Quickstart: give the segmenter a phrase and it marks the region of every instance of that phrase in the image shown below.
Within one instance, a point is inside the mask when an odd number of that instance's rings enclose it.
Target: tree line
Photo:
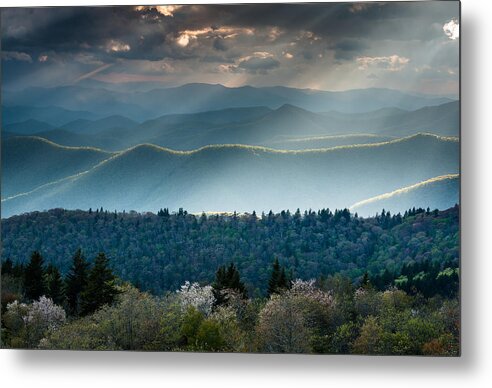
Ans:
[[[252,296],[264,296],[268,294],[269,268],[275,259],[285,270],[285,276],[293,278],[320,278],[339,273],[357,282],[366,272],[383,288],[392,277],[398,277],[404,265],[411,263],[429,262],[436,266],[431,272],[431,281],[446,267],[457,268],[459,261],[459,207],[444,211],[432,211],[428,209],[411,209],[403,214],[394,214],[384,211],[374,217],[362,218],[346,209],[333,211],[322,209],[318,211],[238,214],[189,214],[183,208],[174,213],[164,208],[156,214],[128,212],[116,213],[101,209],[94,211],[71,211],[60,209],[25,214],[2,220],[2,260],[10,258],[14,264],[27,264],[32,251],[40,251],[47,262],[56,266],[65,277],[70,270],[72,254],[80,247],[89,258],[94,258],[104,251],[116,276],[139,286],[141,290],[159,294],[175,290],[188,279],[211,283],[218,267],[233,262],[241,273],[248,293]],[[406,281],[410,291],[416,280],[413,276]]]
[[[42,279],[38,276],[43,273],[42,259],[36,251],[23,272],[27,279],[33,280],[37,287],[25,287],[25,294],[6,304],[2,318],[2,344],[7,347],[55,349],[186,351],[268,352],[279,353],[429,355],[454,356],[459,354],[460,321],[458,295],[426,297],[419,293],[412,294],[392,285],[381,291],[371,283],[371,278],[366,274],[355,284],[349,279],[338,274],[320,281],[312,280],[291,279],[276,259],[272,264],[269,273],[269,295],[261,298],[250,298],[235,263],[220,266],[211,285],[186,281],[177,291],[158,296],[143,292],[131,284],[115,280],[102,253],[98,255],[91,269],[79,251],[74,256],[71,270],[65,281],[65,298],[58,304],[50,297],[43,295],[36,299],[34,292],[50,292],[47,266]],[[4,262],[2,268],[5,277],[10,278],[23,271],[17,266]],[[95,285],[106,288],[106,292],[95,293]],[[96,276],[93,272],[97,269],[106,275]],[[70,293],[78,289],[78,297]],[[417,270],[406,268],[405,273]]]
[[[2,307],[3,312],[7,303],[16,300],[28,302],[36,301],[43,296],[50,298],[56,304],[62,306],[71,316],[80,316],[92,313],[104,305],[112,303],[117,293],[116,278],[109,266],[108,259],[104,253],[99,253],[94,260],[93,266],[88,263],[80,249],[75,252],[70,269],[67,275],[63,278],[58,268],[51,263],[46,266],[43,258],[37,250],[33,252],[27,265],[15,264],[9,259],[2,262]]]

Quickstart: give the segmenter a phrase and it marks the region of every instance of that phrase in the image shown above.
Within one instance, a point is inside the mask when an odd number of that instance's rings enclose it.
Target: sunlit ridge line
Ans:
[[[155,150],[177,155],[191,155],[210,149],[237,148],[252,150],[259,150],[271,153],[286,154],[297,154],[323,152],[327,152],[344,149],[367,148],[373,148],[403,142],[423,136],[432,137],[438,140],[448,142],[457,142],[460,140],[456,137],[449,137],[441,136],[429,133],[418,133],[416,134],[387,141],[365,144],[342,145],[338,146],[323,148],[319,148],[299,150],[281,150],[259,145],[233,144],[216,144],[208,145],[192,150],[182,151],[184,150],[175,150],[165,147],[148,143],[139,144],[128,148],[119,152],[117,156],[122,156],[138,148],[146,147],[155,149]]]
[[[15,195],[2,199],[1,200],[2,203],[11,200],[21,197],[30,195],[34,193],[47,187],[56,185],[65,181],[70,181],[70,180],[74,181],[87,174],[96,168],[97,168],[115,158],[119,155],[119,153],[115,153],[108,158],[101,161],[93,166],[87,170],[62,178],[58,180],[42,184],[27,192],[19,193]]]
[[[439,182],[449,180],[458,179],[461,174],[447,174],[428,179],[409,186],[404,187],[393,191],[369,198],[365,200],[360,201],[350,206],[348,210],[352,211],[362,206],[376,202],[380,200],[388,199],[400,194],[402,194],[410,192],[421,187],[423,187],[435,182]]]
[[[290,143],[319,140],[326,140],[347,139],[360,137],[375,138],[391,138],[393,141],[399,138],[398,136],[382,135],[366,133],[354,133],[352,134],[345,134],[325,135],[317,136],[295,137],[287,137],[284,139],[272,141],[270,144],[285,142],[289,142]]]
[[[432,137],[442,141],[455,142],[459,142],[459,138],[450,136],[442,136],[430,133],[422,132],[412,135],[403,137],[395,138],[391,140],[374,143],[362,144],[356,144],[298,150],[276,149],[270,147],[257,145],[250,145],[237,143],[223,144],[214,144],[208,145],[192,150],[177,150],[149,143],[138,144],[119,151],[110,151],[95,147],[85,146],[64,146],[47,139],[37,136],[16,136],[9,139],[19,139],[26,138],[39,140],[58,148],[70,150],[89,150],[101,152],[110,155],[109,159],[132,151],[140,147],[148,147],[156,150],[178,155],[191,155],[209,149],[234,148],[253,149],[265,151],[272,153],[292,154],[322,152],[344,149],[362,148],[377,147],[407,141],[422,136]],[[342,136],[360,136],[357,134],[341,135]],[[336,134],[332,136],[338,137]]]
[[[457,138],[451,137],[444,137],[432,134],[424,133],[417,134],[385,142],[369,144],[361,144],[318,149],[300,150],[277,150],[261,146],[256,146],[237,144],[228,144],[210,145],[189,151],[183,151],[175,150],[151,144],[140,144],[129,148],[123,151],[110,153],[96,148],[95,150],[99,150],[110,154],[111,156],[101,161],[85,171],[51,182],[46,183],[35,188],[27,192],[21,193],[2,199],[2,203],[10,200],[29,195],[45,188],[51,186],[70,180],[74,181],[109,162],[138,148],[145,147],[153,148],[157,151],[178,155],[190,155],[195,154],[207,149],[230,148],[241,148],[255,151],[258,150],[279,154],[292,154],[315,153],[327,152],[335,150],[361,148],[377,147],[397,143],[423,135],[432,137],[446,141],[457,141]],[[364,203],[369,203],[381,199],[388,198],[400,192],[404,192],[421,185],[429,183],[433,180],[444,180],[437,178],[458,176],[460,174],[451,174],[434,178],[416,184],[387,193],[358,202],[350,207],[350,209],[356,206],[360,206]],[[79,147],[67,147],[59,145],[43,138],[38,138],[59,147],[73,149],[79,149]]]
[[[108,154],[114,154],[114,152],[91,146],[67,146],[56,143],[48,139],[42,137],[40,136],[30,135],[28,136],[13,136],[5,140],[6,141],[17,139],[35,139],[41,141],[50,145],[54,147],[69,150],[85,150],[96,151]]]

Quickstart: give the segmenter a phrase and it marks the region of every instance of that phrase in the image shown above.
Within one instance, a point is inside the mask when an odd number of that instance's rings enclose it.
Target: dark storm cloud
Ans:
[[[132,72],[144,74],[174,74],[179,84],[178,74],[201,74],[205,83],[208,79],[205,74],[217,73],[229,69],[228,74],[246,73],[252,76],[260,76],[268,73],[272,81],[281,84],[303,79],[298,73],[322,72],[329,83],[329,70],[340,64],[357,68],[357,59],[363,56],[368,64],[373,56],[383,62],[394,55],[409,59],[408,63],[421,67],[428,64],[436,68],[444,66],[457,67],[457,41],[442,49],[436,49],[435,40],[446,40],[442,25],[458,16],[458,2],[431,2],[369,3],[217,5],[89,7],[39,8],[11,8],[2,10],[2,49],[6,52],[2,57],[5,72],[4,78],[13,83],[22,76],[26,83],[31,78],[51,80],[57,77],[49,71],[58,72],[61,83],[65,71],[67,80],[92,71],[106,64],[112,64],[106,71]],[[385,79],[383,74],[374,74],[382,83]],[[254,78],[244,78],[242,82],[254,82]],[[402,66],[400,70],[410,71],[410,66]],[[15,69],[15,63],[23,64]],[[366,73],[361,79],[368,79]]]
[[[151,59],[157,59],[163,56],[180,56],[168,49],[162,52],[166,34],[172,31],[167,24],[141,18],[139,14],[130,7],[75,7],[71,8],[9,9],[2,13],[2,47],[7,50],[11,47],[16,47],[20,50],[38,54],[45,51],[52,50],[58,53],[92,52],[105,60],[121,57],[125,58],[144,57]],[[121,43],[130,47],[127,51],[123,50],[111,49],[111,42]],[[35,22],[39,19],[44,22]],[[140,38],[145,35],[145,39]]]
[[[239,67],[255,74],[257,71],[267,71],[275,68],[279,66],[280,62],[274,58],[268,57],[253,57],[242,60],[239,64]]]
[[[329,47],[335,51],[335,58],[337,59],[348,60],[353,59],[356,55],[360,55],[363,51],[369,48],[369,45],[364,41],[360,39],[359,40],[355,39],[343,39]]]
[[[226,51],[230,48],[229,47],[225,39],[219,37],[219,38],[214,39],[213,47],[217,50],[222,51]]]
[[[308,30],[322,37],[341,38],[338,49],[347,51],[348,38],[362,38],[421,39],[427,39],[442,32],[432,28],[432,23],[440,19],[444,22],[457,14],[456,10],[449,6],[449,2],[418,2],[414,3],[370,3],[355,9],[351,4],[322,4],[298,5],[294,4],[242,5],[213,5],[185,6],[176,11],[172,17],[166,17],[154,9],[139,11],[127,6],[117,7],[29,8],[3,10],[2,21],[2,45],[5,50],[33,52],[51,50],[59,52],[73,52],[85,49],[104,52],[108,41],[112,39],[124,42],[132,48],[127,52],[113,52],[111,56],[134,57],[153,59],[180,56],[180,51],[172,49],[171,38],[175,38],[184,30],[197,30],[209,27],[212,31],[224,26],[263,28],[274,26],[287,31],[289,36],[303,30]],[[222,51],[226,48],[225,42],[219,38],[214,41],[214,47]],[[358,43],[352,39],[352,44]]]

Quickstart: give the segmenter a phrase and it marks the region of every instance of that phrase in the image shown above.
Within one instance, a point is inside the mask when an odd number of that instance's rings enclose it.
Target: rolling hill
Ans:
[[[138,123],[126,117],[118,115],[111,116],[96,120],[79,119],[68,123],[60,127],[60,129],[76,133],[90,134],[94,134],[100,132],[116,129],[118,129],[122,131],[136,127]]]
[[[384,192],[389,192],[441,175],[457,173],[459,168],[459,144],[456,139],[421,134],[410,137],[376,144],[338,147],[329,149],[308,151],[280,151],[259,147],[233,145],[209,146],[188,152],[173,151],[150,145],[140,145],[117,154],[87,171],[2,202],[2,216],[7,217],[13,214],[56,207],[89,209],[102,206],[108,209],[148,211],[155,211],[162,207],[176,208],[183,207],[192,212],[211,211],[261,211],[302,208],[306,209],[323,207],[342,208]],[[12,183],[7,183],[6,190],[14,191]]]
[[[10,106],[6,103],[4,98],[2,102],[2,125],[4,126],[10,124],[23,122],[31,119],[41,121],[50,125],[53,127],[58,127],[74,120],[81,119],[94,120],[100,118],[99,115],[86,111],[65,109],[57,106],[44,106],[40,107],[36,106],[21,106],[23,105]]]
[[[2,132],[19,135],[32,135],[38,133],[49,131],[54,129],[53,125],[34,119],[28,119],[21,122],[17,122],[9,124],[2,125]]]
[[[39,186],[89,169],[103,160],[111,156],[108,152],[97,149],[87,148],[73,148],[58,145],[39,137],[19,137],[15,136],[2,141],[2,199],[21,193],[30,191]]]
[[[414,207],[418,207],[443,210],[451,207],[460,202],[459,199],[459,184],[460,186],[459,174],[451,174],[449,175],[439,176],[419,183],[361,201],[351,206],[350,211],[358,213],[363,216],[370,216],[382,211],[384,209],[394,214],[399,212],[403,214],[407,210]]]
[[[178,150],[191,150],[213,144],[240,144],[264,146],[280,149],[299,149],[324,148],[332,146],[374,142],[375,138],[370,138],[366,135],[376,135],[380,137],[378,141],[415,134],[423,131],[445,136],[457,136],[459,132],[459,102],[451,102],[443,105],[421,109],[410,112],[392,108],[357,114],[347,114],[332,112],[322,114],[314,113],[292,105],[286,104],[274,110],[266,107],[233,108],[216,111],[189,114],[167,115],[138,124],[123,117],[109,117],[98,121],[78,120],[63,126],[68,131],[52,130],[36,134],[57,143],[69,146],[91,146],[115,151],[125,149],[139,144],[148,143]],[[295,138],[299,141],[289,141]]]

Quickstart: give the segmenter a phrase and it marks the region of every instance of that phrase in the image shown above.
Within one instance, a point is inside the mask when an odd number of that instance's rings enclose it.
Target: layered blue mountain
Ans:
[[[111,156],[108,152],[92,148],[77,147],[77,148],[61,146],[39,137],[12,137],[2,141],[2,182],[1,193],[2,201],[6,198],[30,191],[44,184],[55,181],[90,169],[100,162]],[[4,208],[1,216],[5,214]]]
[[[101,150],[61,147],[45,141],[41,146],[51,148],[45,154],[54,155],[65,153],[61,159],[65,165],[71,160],[77,161],[76,165],[81,167],[88,153],[93,159],[94,167],[82,172],[85,167],[73,168],[73,175],[60,179],[59,172],[52,179],[59,179],[9,199],[2,193],[2,217],[15,214],[58,207],[70,209],[84,209],[100,207],[113,210],[157,211],[161,207],[177,208],[182,207],[192,212],[211,211],[261,211],[291,209],[343,208],[366,199],[439,176],[459,173],[459,144],[456,138],[445,138],[432,135],[420,134],[405,138],[374,144],[348,146],[308,151],[281,151],[260,147],[233,145],[214,145],[187,152],[175,151],[151,145],[140,145],[120,153],[109,155],[105,161],[99,163],[99,158],[105,158]],[[7,147],[12,150],[22,148],[25,156],[40,146],[38,139],[19,137]],[[11,175],[1,189],[11,193],[20,191],[15,177],[14,162],[7,159],[7,169]],[[49,171],[60,162],[53,155],[43,171]],[[35,163],[31,162],[19,168],[27,169]],[[16,156],[22,153],[12,151]],[[35,158],[39,163],[43,158]]]
[[[56,128],[55,127],[45,122],[35,119],[30,118],[24,121],[16,122],[8,124],[4,124],[2,127],[2,132],[7,134],[7,136],[16,135],[32,135],[37,133],[48,132]]]
[[[149,83],[117,85],[86,79],[77,84],[51,88],[33,88],[4,92],[2,110],[2,217],[25,212],[54,208],[84,209],[102,207],[114,210],[156,211],[162,207],[174,209],[182,207],[190,211],[261,211],[352,207],[362,214],[373,214],[385,207],[393,212],[409,207],[445,207],[459,201],[457,186],[459,182],[459,102],[443,97],[420,95],[385,89],[370,89],[333,92],[282,87],[250,87],[227,88],[221,85],[191,84],[175,87]]]
[[[288,104],[275,109],[264,107],[232,108],[199,113],[166,115],[140,124],[123,116],[112,116],[97,120],[78,119],[55,129],[40,131],[34,125],[31,133],[62,145],[71,146],[92,146],[114,151],[121,150],[140,144],[149,143],[177,150],[191,150],[213,144],[240,144],[266,146],[277,149],[295,149],[325,148],[340,145],[374,143],[423,132],[427,132],[445,136],[459,136],[459,102],[451,102],[446,104],[409,111],[393,108],[387,108],[365,113],[351,114],[336,112],[316,113]]]
[[[9,124],[24,122],[31,120],[36,120],[50,125],[54,127],[58,127],[75,120],[82,119],[94,120],[101,117],[99,115],[86,111],[65,109],[58,106],[46,106],[48,105],[36,106],[10,105],[6,103],[5,97],[6,91],[3,91],[2,112],[2,131],[5,130],[5,126]],[[31,134],[35,132],[37,128],[32,128]]]
[[[173,113],[191,113],[237,107],[264,106],[275,109],[287,103],[315,112],[338,111],[348,113],[366,112],[383,108],[392,107],[408,110],[414,110],[428,106],[438,105],[452,101],[447,98],[410,94],[388,89],[365,89],[334,92],[282,87],[269,87],[257,88],[249,86],[230,88],[221,85],[199,84],[189,84],[178,87],[129,92],[102,88],[72,85],[50,88],[30,88],[18,91],[4,91],[3,102],[6,106],[17,106],[44,107],[55,106],[70,110],[85,110],[101,116],[122,115],[138,121]]]

